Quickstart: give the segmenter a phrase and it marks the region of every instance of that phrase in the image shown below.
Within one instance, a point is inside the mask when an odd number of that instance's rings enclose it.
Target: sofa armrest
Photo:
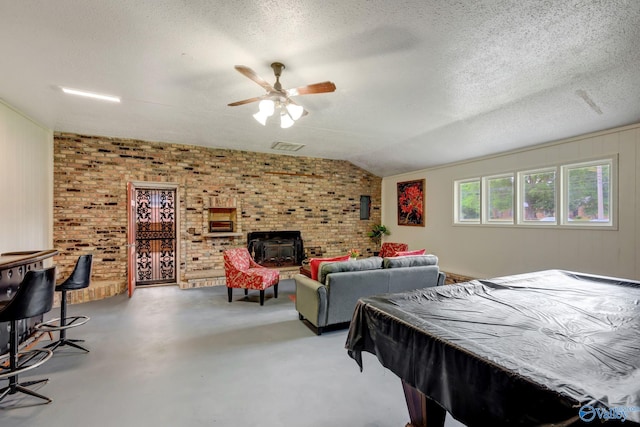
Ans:
[[[296,285],[296,297],[295,306],[300,315],[306,319],[317,328],[326,326],[327,310],[327,291],[326,286],[319,282],[301,274],[296,274],[294,278]]]
[[[446,278],[446,274],[444,272],[440,271],[438,277],[438,281],[436,286],[443,286],[445,283]]]

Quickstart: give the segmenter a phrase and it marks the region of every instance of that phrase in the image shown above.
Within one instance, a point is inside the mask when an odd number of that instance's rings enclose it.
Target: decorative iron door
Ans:
[[[165,283],[175,283],[176,279],[176,194],[176,189],[152,189],[136,188],[136,285],[145,285]]]

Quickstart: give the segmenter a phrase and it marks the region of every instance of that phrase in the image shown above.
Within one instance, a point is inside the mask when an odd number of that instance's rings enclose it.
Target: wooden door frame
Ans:
[[[175,223],[176,231],[175,266],[176,284],[178,284],[180,277],[180,259],[180,237],[181,233],[180,210],[180,203],[179,184],[174,182],[129,181],[127,184],[127,216],[128,220],[127,227],[127,268],[128,276],[127,280],[129,297],[131,298],[135,290],[135,256],[132,262],[131,255],[131,250],[135,255],[135,218],[130,217],[135,210],[135,191],[139,189],[162,189],[175,190]],[[133,206],[128,205],[133,202]],[[133,228],[131,225],[133,220]],[[130,197],[133,193],[133,198]]]

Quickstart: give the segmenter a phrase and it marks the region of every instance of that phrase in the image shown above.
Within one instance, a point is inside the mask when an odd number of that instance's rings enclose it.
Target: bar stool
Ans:
[[[45,379],[18,383],[18,375],[43,364],[53,355],[52,351],[47,349],[35,349],[20,351],[18,340],[18,320],[41,315],[51,310],[53,303],[55,280],[55,266],[42,270],[32,270],[27,272],[12,300],[0,303],[0,322],[10,322],[10,348],[8,360],[0,359],[0,379],[8,379],[10,384],[0,390],[0,401],[10,394],[23,393],[51,402],[51,399],[27,388],[29,386],[49,381]]]
[[[66,332],[67,329],[83,325],[91,319],[87,316],[76,316],[66,317],[67,307],[66,295],[67,291],[83,289],[89,286],[91,273],[92,261],[92,254],[79,256],[72,273],[64,282],[55,287],[55,291],[61,292],[61,312],[60,317],[38,324],[35,329],[45,332],[59,331],[59,339],[43,347],[53,350],[66,345],[88,352],[90,351],[77,343],[85,340],[71,339],[66,339]]]

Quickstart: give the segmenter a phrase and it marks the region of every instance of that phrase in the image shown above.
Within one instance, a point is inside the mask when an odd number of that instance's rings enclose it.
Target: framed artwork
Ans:
[[[398,221],[398,225],[411,226],[425,226],[425,197],[424,193],[425,185],[425,179],[411,181],[397,182],[397,199]]]

